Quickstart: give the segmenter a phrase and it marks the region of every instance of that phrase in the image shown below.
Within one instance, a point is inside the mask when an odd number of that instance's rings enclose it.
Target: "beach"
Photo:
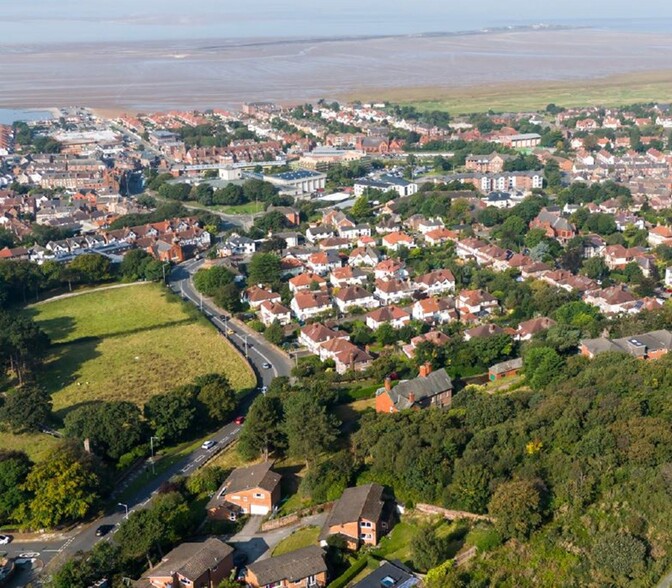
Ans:
[[[439,100],[443,94],[463,93],[470,88],[507,88],[560,82],[589,84],[589,80],[633,74],[646,75],[654,72],[665,83],[672,58],[672,37],[664,34],[648,34],[590,29],[501,31],[484,34],[448,34],[319,39],[258,39],[206,41],[44,44],[0,46],[0,59],[3,63],[3,83],[0,89],[0,108],[45,108],[77,105],[91,107],[109,113],[177,109],[236,108],[244,101],[267,100],[286,103],[360,96],[372,99],[413,93],[413,101],[425,99]]]

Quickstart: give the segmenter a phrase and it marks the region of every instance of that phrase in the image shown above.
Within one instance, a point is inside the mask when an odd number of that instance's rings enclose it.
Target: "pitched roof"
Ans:
[[[190,580],[194,581],[206,571],[230,555],[233,551],[232,547],[216,538],[209,538],[203,543],[183,543],[175,548],[164,557],[161,563],[146,573],[146,577],[161,577],[175,574],[179,574]]]
[[[523,365],[523,361],[522,358],[517,358],[495,364],[488,369],[491,374],[498,374],[505,373],[511,370],[517,369],[521,369]]]
[[[259,488],[269,491],[271,491],[280,483],[281,475],[271,470],[273,463],[271,460],[258,464],[241,468],[236,468],[229,476],[223,484],[222,488],[228,494]]]
[[[391,399],[397,408],[401,410],[412,407],[415,402],[432,397],[452,389],[453,387],[452,380],[444,368],[428,373],[426,377],[418,377],[411,380],[402,381],[388,392]],[[410,395],[414,395],[414,402],[410,401]]]
[[[255,562],[248,565],[248,571],[256,576],[259,585],[263,586],[286,580],[293,582],[327,571],[323,550],[317,546],[310,546],[278,556]]]
[[[382,485],[373,483],[361,486],[346,488],[339,500],[335,503],[325,524],[323,534],[328,532],[330,527],[358,521],[362,518],[372,521],[377,521],[383,510],[385,503],[383,497],[384,489]]]

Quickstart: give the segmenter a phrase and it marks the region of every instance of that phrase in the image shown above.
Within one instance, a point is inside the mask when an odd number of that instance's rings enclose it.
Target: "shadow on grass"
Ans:
[[[295,465],[275,468],[278,473],[282,475],[281,484],[282,497],[287,497],[292,496],[297,493],[302,479],[297,474],[304,468],[304,464],[299,465]]]
[[[69,316],[63,316],[40,321],[39,325],[49,336],[52,342],[64,341],[76,328],[76,322],[74,318]]]

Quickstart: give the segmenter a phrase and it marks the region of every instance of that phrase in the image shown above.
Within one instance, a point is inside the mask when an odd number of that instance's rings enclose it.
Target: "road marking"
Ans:
[[[207,457],[204,455],[199,455],[195,460],[197,463],[201,461]]]

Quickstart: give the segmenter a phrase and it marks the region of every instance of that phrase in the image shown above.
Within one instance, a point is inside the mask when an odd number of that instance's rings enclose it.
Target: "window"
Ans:
[[[362,521],[360,524],[360,526],[366,528],[370,528],[372,527],[372,523],[368,521]]]
[[[372,535],[368,533],[361,533],[360,535],[360,539],[371,539],[372,537]]]
[[[254,498],[258,499],[262,499],[264,498],[264,494],[262,493],[255,493],[254,496]]]

